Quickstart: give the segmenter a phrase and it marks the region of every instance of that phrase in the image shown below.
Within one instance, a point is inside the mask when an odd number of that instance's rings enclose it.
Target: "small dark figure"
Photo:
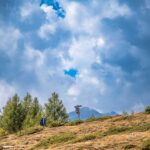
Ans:
[[[42,117],[44,118],[41,118],[40,123],[40,125],[44,127],[45,125],[46,127],[46,118]]]
[[[79,121],[80,119],[80,107],[83,107],[80,105],[75,105],[77,106],[73,106],[75,107],[75,111],[78,116]]]

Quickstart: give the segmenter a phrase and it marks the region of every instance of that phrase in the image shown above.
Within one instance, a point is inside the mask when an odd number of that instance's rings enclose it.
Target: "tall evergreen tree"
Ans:
[[[66,110],[61,100],[59,100],[59,98],[58,94],[54,92],[53,94],[52,92],[52,97],[48,99],[48,103],[46,105],[45,103],[46,110],[46,114],[48,118],[54,121],[66,121],[68,117],[67,112],[66,114]]]
[[[28,113],[28,112],[30,109],[32,101],[32,97],[28,92],[27,94],[24,98],[22,103],[23,111],[23,118],[25,119]]]
[[[33,101],[31,99],[30,106],[27,113],[26,114],[25,119],[23,123],[23,127],[26,128],[34,126],[39,124],[39,121],[42,115],[42,108],[39,103],[38,100],[38,99],[36,96]]]
[[[16,93],[11,99],[10,98],[3,110],[3,113],[1,122],[2,126],[6,131],[11,132],[9,133],[15,132],[21,129],[23,120],[23,116],[22,112],[23,112],[22,106],[20,100],[20,99]]]

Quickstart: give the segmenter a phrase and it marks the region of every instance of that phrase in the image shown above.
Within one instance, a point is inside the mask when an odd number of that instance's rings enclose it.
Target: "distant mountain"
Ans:
[[[117,113],[113,111],[109,113],[101,113],[94,109],[92,109],[88,107],[82,107],[80,110],[81,114],[80,112],[80,119],[83,120],[93,117],[108,116],[113,116],[117,115]],[[71,112],[69,114],[69,119],[72,120],[77,120],[78,119],[77,115],[75,111]]]

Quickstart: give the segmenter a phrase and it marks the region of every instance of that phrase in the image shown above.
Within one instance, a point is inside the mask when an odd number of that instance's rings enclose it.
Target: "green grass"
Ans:
[[[124,150],[133,149],[134,148],[135,150],[136,146],[137,145],[129,144],[125,146],[124,149]]]
[[[76,120],[74,121],[70,121],[65,124],[65,125],[69,126],[73,126],[78,125],[82,123],[84,123],[84,121],[82,120]]]
[[[65,123],[63,122],[58,121],[54,121],[50,123],[49,126],[50,127],[57,127],[65,125]]]
[[[68,133],[60,133],[62,134],[52,136],[42,140],[31,150],[35,149],[35,150],[39,148],[47,148],[51,145],[53,145],[57,144],[58,145],[59,144],[68,142],[76,138],[76,134],[72,132]]]
[[[28,135],[33,134],[39,132],[43,130],[43,127],[37,126],[39,127],[33,127],[25,129],[17,133],[18,136]]]
[[[113,118],[113,122],[121,121],[126,120],[132,120],[133,119],[133,115],[129,115],[125,116],[121,116],[114,119]]]
[[[84,121],[86,122],[99,121],[103,121],[109,119],[113,118],[111,117],[113,116],[104,116],[100,117],[97,117],[89,118],[86,120]]]
[[[89,135],[84,135],[80,137],[79,137],[76,139],[72,141],[72,143],[83,142],[96,139],[96,135],[94,134],[87,134]]]
[[[113,135],[116,134],[128,132],[130,133],[131,132],[144,132],[150,130],[150,123],[145,123],[140,126],[136,126],[128,127],[130,126],[124,127],[125,126],[121,127],[113,127],[109,128],[106,132],[102,133],[101,136]]]
[[[142,150],[150,150],[150,139],[143,142]]]
[[[104,134],[105,135],[110,135],[117,134],[128,131],[131,129],[128,127],[111,127],[113,128],[109,128]]]
[[[143,123],[145,124],[141,124],[140,126],[134,126],[130,128],[130,131],[134,131],[133,132],[135,131],[138,132],[142,132],[150,130],[150,123]]]

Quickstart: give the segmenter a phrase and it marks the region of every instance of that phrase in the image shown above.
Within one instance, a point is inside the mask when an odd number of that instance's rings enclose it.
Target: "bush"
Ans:
[[[62,126],[66,123],[63,122],[57,121],[51,121],[48,126],[51,127],[57,127]]]
[[[18,136],[28,135],[33,134],[39,132],[43,130],[43,127],[37,126],[39,127],[34,127],[28,128],[17,133]]]
[[[0,137],[4,137],[3,136],[7,135],[7,132],[2,128],[0,128]]]
[[[145,113],[150,114],[150,106],[147,106],[145,109]]]
[[[142,150],[150,150],[150,140],[146,140],[148,141],[144,141],[143,145]]]

